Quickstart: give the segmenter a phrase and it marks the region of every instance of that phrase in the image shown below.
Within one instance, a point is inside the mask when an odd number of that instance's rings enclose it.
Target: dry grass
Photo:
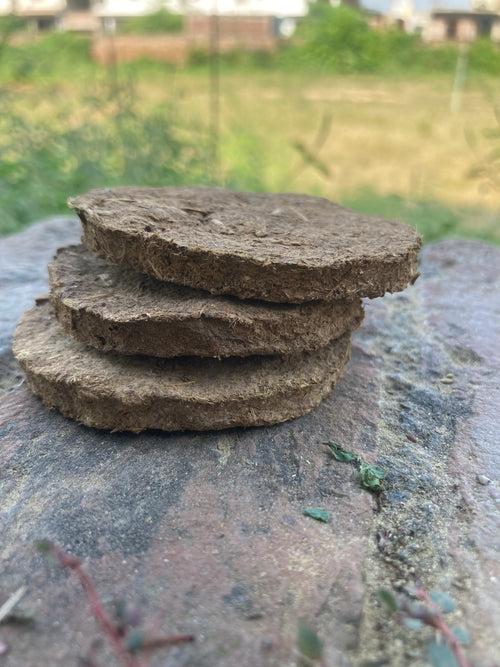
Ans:
[[[231,174],[231,184],[237,187],[275,191],[297,191],[319,194],[356,205],[358,194],[368,188],[375,198],[398,194],[402,201],[394,211],[391,207],[372,205],[365,195],[360,208],[388,215],[400,215],[399,209],[420,201],[436,202],[446,210],[468,210],[454,231],[500,240],[500,229],[495,214],[500,208],[500,156],[496,172],[497,184],[477,171],[478,162],[491,152],[490,166],[495,170],[495,149],[500,154],[500,127],[495,117],[493,95],[495,81],[488,79],[469,81],[463,93],[461,111],[454,114],[449,110],[453,78],[444,75],[415,78],[368,76],[313,76],[275,70],[229,70],[221,72],[221,146],[222,174]],[[201,141],[208,127],[209,83],[207,70],[177,70],[137,66],[133,74],[135,93],[143,110],[172,105],[177,121],[193,138],[193,123],[199,127]],[[16,108],[25,110],[28,122],[34,124],[41,115],[59,124],[61,107],[69,108],[75,126],[81,121],[80,102],[96,82],[77,80],[56,83],[46,88],[30,85],[16,90]],[[96,105],[95,115],[106,117],[107,107]],[[477,138],[476,146],[471,145],[471,134]],[[438,238],[439,232],[427,237]],[[40,101],[33,105],[34,96]]]
[[[461,111],[453,115],[450,111],[452,80],[444,76],[418,80],[371,77],[329,77],[312,79],[278,74],[227,74],[222,77],[222,99],[223,155],[226,162],[245,157],[234,153],[239,147],[235,136],[241,131],[252,135],[258,143],[266,173],[266,183],[270,189],[278,190],[283,188],[322,193],[337,198],[366,186],[379,194],[397,194],[408,199],[433,199],[452,205],[477,206],[492,209],[500,208],[500,191],[489,187],[469,174],[477,161],[465,135],[472,130],[481,135],[497,125],[487,86],[477,82],[468,85],[463,94]],[[177,76],[174,91],[183,115],[206,121],[208,87],[202,77],[182,74]],[[319,157],[329,175],[312,166],[302,169],[303,159],[295,147],[297,143],[303,144]],[[314,144],[321,125],[331,121],[328,132],[317,150]],[[157,98],[159,92],[146,85],[142,89],[145,98]],[[492,148],[485,140],[479,151],[481,155]]]

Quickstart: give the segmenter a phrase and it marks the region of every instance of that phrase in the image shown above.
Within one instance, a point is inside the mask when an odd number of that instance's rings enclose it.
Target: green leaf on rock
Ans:
[[[427,646],[427,653],[429,661],[433,667],[459,667],[457,661],[450,648],[446,644],[434,642],[430,642]]]
[[[312,508],[305,508],[303,511],[303,515],[324,523],[328,523],[330,519],[330,515],[328,511],[322,508],[310,507]]]
[[[338,461],[343,462],[352,463],[358,468],[360,483],[363,488],[372,492],[380,492],[382,489],[382,481],[385,477],[386,473],[381,467],[371,464],[365,463],[361,457],[353,452],[346,450],[335,442],[331,441],[326,443],[329,448],[331,455]]]
[[[377,594],[379,599],[385,606],[389,612],[394,613],[398,610],[398,606],[397,601],[393,593],[386,589],[380,589]]]
[[[454,611],[456,607],[456,603],[447,593],[440,591],[432,591],[430,594],[431,599],[436,605],[440,607],[441,611],[446,614]]]
[[[300,653],[311,661],[320,661],[323,655],[323,643],[315,632],[311,628],[301,623],[298,628],[297,641],[297,648]]]
[[[375,465],[361,463],[359,470],[361,483],[362,487],[368,490],[376,492],[381,491],[382,487],[382,481],[385,477],[385,471],[381,468]]]
[[[359,457],[352,452],[346,450],[336,443],[334,442],[328,442],[327,444],[329,448],[331,453],[336,460],[342,462],[348,462],[357,461]]]

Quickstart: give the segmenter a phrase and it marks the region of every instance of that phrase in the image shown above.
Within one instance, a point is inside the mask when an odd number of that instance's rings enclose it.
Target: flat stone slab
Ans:
[[[46,265],[57,246],[78,241],[77,221],[62,219],[37,224],[23,233],[0,240],[0,335],[4,393],[0,400],[1,567],[0,604],[22,584],[28,589],[17,610],[33,614],[34,626],[0,625],[0,640],[10,648],[0,659],[5,666],[77,665],[100,634],[76,579],[35,552],[33,542],[46,537],[82,559],[109,610],[114,600],[124,599],[141,610],[145,627],[154,634],[193,633],[195,643],[155,653],[150,664],[174,667],[280,667],[296,665],[295,637],[299,619],[313,627],[324,640],[327,667],[424,666],[427,635],[402,628],[389,619],[375,598],[378,588],[398,589],[419,579],[426,588],[447,591],[458,603],[449,623],[467,627],[473,643],[466,650],[475,667],[493,667],[500,653],[497,620],[500,616],[499,578],[500,358],[500,249],[477,242],[447,241],[424,248],[421,279],[405,293],[366,303],[366,321],[354,336],[353,356],[345,375],[329,399],[309,415],[281,426],[203,434],[108,434],[82,427],[43,407],[26,389],[10,355],[9,341],[16,320],[37,294],[46,290]],[[386,469],[385,491],[377,498],[361,488],[353,467],[330,458],[323,442],[331,439]],[[322,524],[302,515],[304,507],[322,507],[331,513],[330,523]],[[96,665],[115,664],[105,645],[96,651]]]

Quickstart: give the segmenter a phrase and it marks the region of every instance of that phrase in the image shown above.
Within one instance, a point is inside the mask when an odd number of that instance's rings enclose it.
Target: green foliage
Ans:
[[[455,70],[459,51],[456,44],[434,45],[424,44],[419,36],[395,29],[375,30],[371,29],[365,16],[360,12],[345,5],[333,7],[328,3],[317,3],[312,5],[309,15],[303,20],[292,43],[278,55],[278,61],[285,65],[296,67],[306,67],[329,72],[346,73],[427,73],[446,72],[452,74]],[[500,73],[500,49],[489,40],[479,40],[470,47],[469,58],[469,68],[472,72],[494,74]]]
[[[13,46],[6,41],[0,53],[0,80],[19,82],[36,81],[38,85],[44,79],[54,79],[58,76],[66,78],[75,77],[94,68],[90,55],[90,43],[88,38],[70,33],[52,33],[19,45]]]
[[[471,70],[475,72],[479,72],[485,74],[496,75],[500,74],[500,48],[489,40],[483,39],[475,42],[469,47],[468,56],[468,65]]]
[[[297,648],[300,654],[311,662],[313,663],[321,660],[323,656],[323,643],[315,632],[311,628],[301,623],[298,628],[297,637]]]
[[[261,138],[246,127],[238,124],[232,127],[230,132],[226,132],[221,148],[222,161],[232,164],[231,186],[238,189],[257,191],[265,189],[265,177],[267,165],[265,148],[261,142]]]
[[[184,20],[182,15],[174,13],[162,8],[155,12],[147,15],[123,19],[119,24],[118,28],[120,33],[131,34],[177,33],[183,31]]]
[[[341,446],[334,442],[328,442],[327,444],[333,457],[338,461],[342,462],[346,462],[357,461],[359,457],[355,454],[344,449]]]
[[[419,36],[395,29],[373,30],[362,13],[345,5],[333,7],[328,3],[313,3],[309,14],[299,25],[296,36],[273,53],[267,51],[251,52],[236,49],[219,55],[222,67],[237,69],[284,67],[338,73],[404,73],[430,74],[439,72],[454,73],[459,53],[457,44],[433,45],[424,44]],[[99,69],[90,59],[88,38],[68,33],[52,33],[15,46],[5,44],[12,32],[22,29],[25,25],[19,18],[0,16],[0,79],[29,80],[50,73],[52,77],[63,72],[74,74],[82,69]],[[119,33],[130,34],[180,33],[183,29],[183,16],[163,9],[148,15],[123,19],[118,26]],[[468,72],[495,75],[500,74],[500,47],[488,40],[478,40],[468,47]],[[206,66],[209,59],[207,50],[195,50],[190,55],[189,65]]]
[[[0,16],[0,43],[2,38],[15,32],[23,30],[26,26],[26,22],[25,19],[16,16],[10,15]]]
[[[206,153],[203,143],[188,135],[180,135],[176,129],[175,114],[173,108],[165,107],[143,111],[132,90],[112,90],[105,87],[86,97],[76,118],[71,105],[61,107],[56,117],[43,117],[34,123],[18,110],[13,97],[5,93],[0,98],[0,206],[2,213],[0,233],[7,233],[26,223],[50,214],[67,211],[66,197],[96,186],[128,184],[149,185],[162,185],[206,182]]]
[[[451,633],[457,638],[458,642],[464,646],[470,643],[470,635],[464,628],[456,627],[450,630],[442,615],[454,611],[456,602],[447,594],[440,591],[433,591],[430,595],[433,604],[428,604],[427,595],[421,591],[418,597],[425,600],[424,604],[413,602],[409,597],[400,596],[396,597],[390,590],[382,589],[377,592],[378,598],[391,614],[395,614],[395,619],[405,627],[413,631],[419,631],[425,626],[433,629],[440,641],[433,641],[427,644],[427,654],[429,662],[433,667],[458,667],[457,657],[459,653],[454,642],[450,641],[449,637]]]
[[[346,196],[341,200],[344,205],[364,213],[373,214],[392,219],[398,219],[411,225],[423,236],[425,242],[431,242],[444,237],[464,235],[463,224],[467,219],[474,219],[477,228],[476,237],[481,236],[490,240],[499,239],[497,225],[494,217],[490,222],[486,219],[483,233],[477,224],[483,214],[479,210],[451,208],[439,202],[422,200],[409,200],[397,195],[380,195],[369,189],[364,189]]]
[[[328,511],[322,508],[310,507],[312,508],[305,508],[303,511],[303,515],[324,523],[328,523],[330,519],[330,515]]]
[[[366,21],[361,14],[344,5],[334,8],[325,3],[318,3],[311,6],[311,10],[309,15],[300,26],[298,32],[298,48],[305,63],[328,70],[333,70],[341,72],[372,71],[376,64],[373,57],[376,46],[376,40]]]

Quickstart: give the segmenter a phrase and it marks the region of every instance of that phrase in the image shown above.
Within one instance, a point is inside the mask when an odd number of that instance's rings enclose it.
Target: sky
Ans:
[[[434,8],[445,9],[470,9],[470,4],[469,0],[415,0],[415,8],[422,11]],[[387,11],[391,3],[391,0],[362,0],[363,6],[380,11]]]

